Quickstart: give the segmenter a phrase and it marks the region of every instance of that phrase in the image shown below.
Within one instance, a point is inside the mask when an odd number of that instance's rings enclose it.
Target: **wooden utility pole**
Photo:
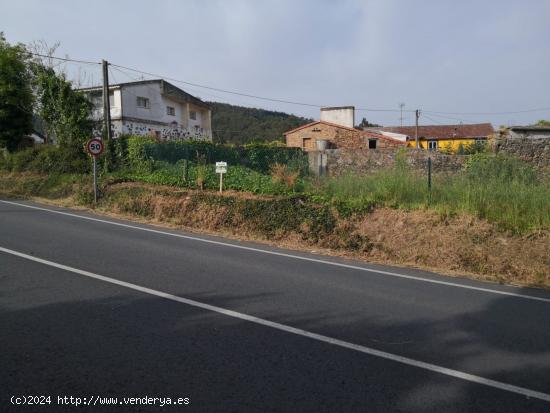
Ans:
[[[111,141],[111,126],[110,128],[111,122],[110,111],[109,90],[108,67],[108,63],[106,60],[102,60],[103,84],[103,99],[104,121],[104,135],[107,141]]]
[[[419,132],[418,134],[419,129],[418,122],[419,122],[420,110],[417,109],[415,112],[416,118],[415,136],[415,140],[416,148],[419,148]]]

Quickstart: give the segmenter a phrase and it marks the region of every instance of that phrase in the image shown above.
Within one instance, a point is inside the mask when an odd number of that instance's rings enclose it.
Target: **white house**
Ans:
[[[211,109],[206,103],[171,84],[161,79],[122,83],[109,86],[109,95],[112,133],[115,138],[123,134],[148,135],[163,139],[185,138],[194,139],[212,140],[211,115]],[[93,87],[79,90],[87,94],[94,107],[92,117],[98,121],[103,120],[102,87]]]

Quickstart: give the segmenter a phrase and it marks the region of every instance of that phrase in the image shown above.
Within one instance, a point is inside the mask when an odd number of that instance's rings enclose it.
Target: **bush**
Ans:
[[[82,174],[90,172],[91,166],[91,162],[90,157],[80,150],[53,146],[48,146],[38,151],[38,153],[34,160],[29,165],[29,170],[41,173],[80,173]]]
[[[148,137],[136,136],[126,137],[128,144],[128,165],[131,169],[141,172],[152,171],[154,162],[167,162],[173,164],[185,159],[191,162],[204,162],[209,165],[219,161],[226,161],[230,166],[241,165],[265,174],[269,173],[271,166],[276,163],[288,165],[291,170],[299,172],[302,177],[308,174],[308,159],[301,149],[271,144],[254,144],[238,147],[213,143],[208,141],[198,141],[180,140],[160,142]]]
[[[37,148],[33,147],[34,148],[29,148],[19,151],[13,153],[7,156],[7,161],[8,169],[12,171],[18,172],[28,170],[29,166],[35,159],[39,151]]]
[[[294,171],[290,171],[289,166],[282,164],[276,163],[271,166],[271,174],[273,182],[277,184],[281,184],[285,186],[285,187],[292,190],[295,186],[297,178],[298,178],[299,172]]]
[[[86,173],[90,171],[90,161],[88,156],[82,151],[75,149],[48,145],[48,146],[28,148],[6,156],[5,160],[3,163],[5,169],[16,172],[29,171],[39,173]]]
[[[302,176],[308,175],[308,156],[299,148],[292,148],[284,146],[280,146],[275,144],[256,144],[245,145],[242,150],[243,164],[253,169],[263,173],[269,173],[272,165],[279,164],[288,165],[289,169],[296,171]]]

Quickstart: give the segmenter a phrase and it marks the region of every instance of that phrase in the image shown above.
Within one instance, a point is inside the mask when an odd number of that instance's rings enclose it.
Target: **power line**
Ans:
[[[444,125],[443,123],[436,120],[428,116],[423,113],[423,118],[429,119],[431,121],[439,125]]]
[[[96,62],[80,60],[73,59],[67,58],[63,58],[52,56],[45,55],[37,53],[31,52],[29,52],[30,55],[46,58],[52,59],[69,62],[75,62],[85,64],[92,64],[101,65],[101,62]]]
[[[428,112],[432,114],[443,114],[475,116],[476,115],[504,115],[524,113],[539,112],[546,111],[550,111],[550,106],[545,108],[540,108],[523,110],[515,111],[493,112],[449,112],[433,111],[429,111],[425,110],[424,112]]]
[[[453,120],[462,122],[477,123],[480,121],[475,121],[475,120],[460,118],[452,117],[441,115],[436,114],[428,111],[429,115],[434,116],[440,118]],[[422,112],[425,113],[425,111]]]
[[[240,96],[267,101],[318,108],[326,107],[328,105],[322,105],[268,97],[214,87],[165,76],[113,63],[109,63],[111,66],[158,78],[161,78],[175,82],[200,88]],[[434,116],[441,115],[465,115],[470,116],[503,115],[538,112],[550,111],[550,107],[540,108],[514,111],[492,112],[449,112],[425,110],[422,112],[428,113]],[[101,62],[96,62],[51,56],[29,52],[31,55],[68,62],[75,62],[85,64],[90,64],[101,65]],[[401,109],[386,109],[360,107],[355,109],[356,111],[379,112],[401,112]],[[416,112],[413,110],[403,110],[403,112]],[[450,118],[448,119],[461,120],[464,119]]]
[[[281,99],[271,98],[239,92],[222,89],[186,81],[165,76],[128,67],[111,63],[112,66],[132,71],[154,77],[161,78],[175,82],[216,91],[246,97],[282,103],[313,107],[320,108],[328,106],[326,105],[322,105],[307,103],[293,101]],[[400,110],[394,109],[357,108],[356,108],[354,110],[360,111],[383,112],[400,112]],[[415,112],[413,111],[403,111],[406,112]]]
[[[202,88],[216,91],[226,93],[252,98],[265,100],[274,102],[292,104],[320,108],[325,106],[322,105],[311,104],[309,103],[297,102],[288,100],[271,98],[265,97],[244,93],[217,88],[177,79],[156,74],[135,69],[120,65],[113,64],[111,63],[112,66],[132,71],[150,76],[161,78],[175,82]]]

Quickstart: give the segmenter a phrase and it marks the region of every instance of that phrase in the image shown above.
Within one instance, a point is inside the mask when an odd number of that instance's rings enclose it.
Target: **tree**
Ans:
[[[211,106],[212,112],[212,123],[214,126],[213,136],[215,141],[219,143],[224,143],[245,144],[253,142],[283,141],[283,133],[287,131],[311,122],[313,120],[285,113],[260,109],[243,107],[217,102],[206,102]]]
[[[372,123],[370,123],[364,116],[361,122],[356,128],[361,129],[368,127],[380,127],[380,125]]]
[[[550,126],[550,121],[544,120],[540,120],[534,125],[537,126],[546,126],[546,127]]]
[[[92,106],[85,96],[77,91],[73,90],[71,82],[67,80],[64,73],[58,73],[51,67],[46,66],[40,60],[32,63],[32,70],[34,78],[33,84],[35,89],[37,103],[36,112],[45,123],[49,139],[55,138],[56,143],[61,146],[79,149],[92,134],[93,124],[91,117]]]
[[[10,152],[16,150],[19,146],[25,134],[31,133],[33,129],[32,122],[33,95],[31,88],[31,77],[28,68],[28,55],[23,45],[18,45],[12,46],[6,40],[2,32],[0,32],[0,126],[0,146],[5,148]]]

